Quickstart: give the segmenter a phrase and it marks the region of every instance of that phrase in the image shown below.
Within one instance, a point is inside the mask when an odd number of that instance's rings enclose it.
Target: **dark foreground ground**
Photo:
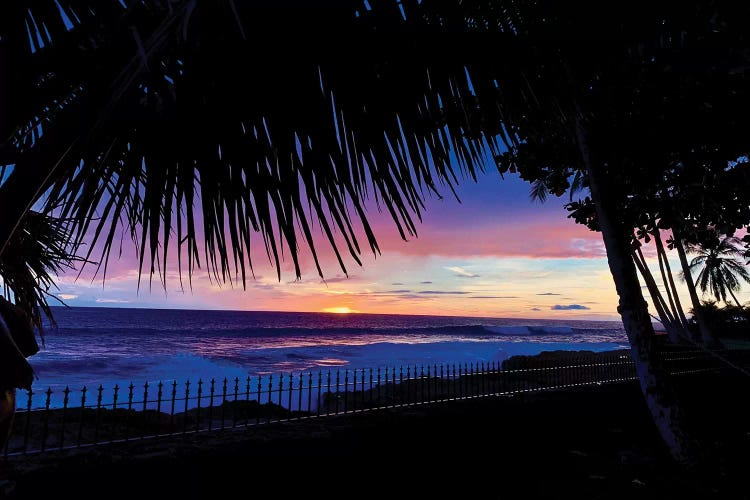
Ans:
[[[706,467],[686,472],[673,464],[661,444],[636,384],[605,386],[520,397],[489,398],[319,420],[277,424],[261,429],[149,442],[93,450],[83,453],[46,456],[3,464],[3,476],[16,482],[8,498],[152,498],[175,499],[198,498],[471,498],[621,498],[720,498],[735,499],[748,498],[750,425],[741,411],[750,381],[717,379],[690,382],[692,420],[707,447]]]

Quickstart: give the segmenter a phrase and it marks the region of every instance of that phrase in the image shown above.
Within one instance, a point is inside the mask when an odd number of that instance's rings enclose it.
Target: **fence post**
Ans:
[[[311,402],[313,379],[313,375],[311,371],[309,371],[308,376],[308,388],[307,407],[308,416],[309,418],[312,414]]]
[[[437,394],[438,392],[438,384],[439,382],[437,378],[438,371],[437,370],[437,365],[435,362],[433,365],[433,369],[432,374],[433,372],[432,385],[432,396],[434,400],[438,400]]]
[[[498,395],[499,391],[499,369],[500,361],[493,361],[492,368],[492,389],[493,395]]]
[[[419,393],[421,390],[422,379],[418,378],[417,365],[415,363],[413,374],[413,379],[412,385],[414,386],[413,393],[412,404],[418,404],[419,398],[423,397]]]
[[[224,377],[222,387],[222,392],[221,415],[221,428],[222,432],[225,428],[225,416],[226,406],[227,400],[226,402],[227,390],[227,383],[228,381],[226,377]]]
[[[319,369],[318,374],[317,394],[316,415],[318,418],[321,414],[321,404],[322,382],[322,371]],[[328,374],[329,388],[330,386],[330,369]]]
[[[61,418],[61,428],[59,448],[61,451],[64,447],[65,434],[66,420],[66,416],[69,399],[70,390],[68,386],[66,386],[63,392],[64,396],[63,402],[63,406]]]
[[[396,378],[396,371],[395,366],[392,369],[392,376],[394,384],[394,400],[396,400],[396,391],[398,388],[398,396],[399,406],[403,405],[404,398],[403,367],[399,365],[398,379]],[[399,384],[397,385],[397,379]]]
[[[467,399],[470,395],[470,377],[469,364],[465,362],[463,368],[463,373],[461,379],[462,387],[461,392],[462,390],[462,399]]]
[[[380,407],[382,406],[381,391],[381,369],[379,366],[377,369],[377,394],[376,407]],[[386,376],[386,382],[387,380],[387,366],[386,368],[385,374]]]
[[[373,383],[374,381],[373,370],[371,367],[369,370],[369,401],[368,408],[372,408],[373,395],[373,390],[374,388]],[[364,403],[363,401],[363,405],[364,407]]]
[[[360,411],[363,411],[365,407],[365,369],[361,367],[361,375],[360,380],[361,378],[360,396],[361,402]],[[356,400],[355,402],[355,409],[356,407]]]
[[[148,415],[147,411],[148,397],[148,389],[149,385],[147,381],[144,385],[144,391],[142,407],[143,409],[143,427],[141,435],[141,439],[144,439],[148,430]]]
[[[440,393],[440,400],[444,400],[445,398],[445,393],[444,389],[445,385],[444,372],[444,365],[442,362],[440,365],[440,377],[439,381]]]
[[[48,431],[50,410],[51,398],[53,392],[49,386],[46,392],[46,399],[44,415],[43,428],[40,448],[43,453],[46,448],[46,443]]]
[[[199,378],[197,385],[197,392],[196,396],[197,400],[196,415],[195,432],[198,432],[200,430],[200,426],[202,395],[202,389],[203,383],[202,378]]]
[[[420,367],[420,380],[418,386],[420,393],[418,402],[425,403],[426,383],[424,368],[424,363]],[[415,367],[415,373],[416,371],[416,365]],[[428,370],[429,372],[429,365]]]
[[[113,389],[113,394],[112,413],[113,419],[117,419],[116,414],[120,386],[116,383]],[[117,427],[113,424],[111,428],[110,435],[110,443],[114,442],[116,435],[116,431]]]
[[[113,403],[112,407],[113,411],[117,410],[118,397],[119,391],[119,385],[117,384],[116,383],[113,389]]]
[[[87,387],[84,385],[81,391],[82,394],[81,399],[81,412],[79,420],[79,427],[77,439],[77,447],[80,447],[81,445],[85,415],[85,407]],[[131,396],[132,394],[132,389],[131,390]],[[130,386],[132,387],[132,382]]]
[[[463,365],[463,367],[461,363],[458,364],[458,387],[459,399],[465,399],[466,395],[467,374],[468,370],[468,366],[465,362]]]
[[[185,390],[185,396],[183,424],[183,433],[184,435],[187,431],[188,419],[189,397],[190,392],[189,387],[190,389],[190,382],[188,378],[185,385],[186,389]]]
[[[268,395],[268,406],[267,423],[270,423],[271,419],[272,402],[273,378],[273,374],[269,374]]]
[[[486,395],[486,377],[485,364],[484,360],[481,360],[481,365],[480,374],[479,376],[481,377],[479,385],[480,389],[480,396],[482,396]]]
[[[427,402],[431,402],[432,400],[431,396],[432,392],[432,388],[431,385],[433,382],[431,375],[431,368],[429,364],[427,366],[427,377],[426,382]]]
[[[339,407],[340,385],[340,369],[337,369],[336,376],[336,387],[335,408],[335,414],[339,414]]]
[[[399,384],[403,388],[401,391],[402,395],[405,390],[406,392],[406,396],[404,399],[402,396],[402,405],[404,401],[408,405],[411,400],[411,390],[410,386],[409,379],[411,379],[411,367],[408,365],[406,365],[406,385],[404,385],[404,381],[400,379]],[[403,370],[399,370],[399,379],[403,373]]]
[[[237,423],[238,403],[237,405],[239,390],[239,376],[235,376],[234,387],[234,395],[232,409],[232,428],[235,428]]]
[[[170,420],[170,434],[173,434],[175,430],[174,422],[175,412],[175,408],[177,388],[177,382],[174,378],[172,385],[171,403]]]
[[[326,409],[326,415],[330,415],[330,411],[331,407],[330,403],[331,395],[331,371],[329,368],[327,375],[327,389],[326,402],[327,400]],[[320,403],[320,394],[319,396],[319,405]]]
[[[456,366],[454,362],[452,365],[448,365],[449,379],[448,394],[450,399],[456,399],[458,393],[456,373]]]
[[[391,378],[393,381],[393,400],[394,404],[391,406],[395,406],[396,400],[396,367],[394,366],[392,367],[391,368]]]
[[[211,378],[210,382],[209,393],[209,397],[208,420],[208,430],[211,431],[213,426],[213,410],[214,406],[215,384],[215,378]]]
[[[293,373],[290,372],[289,377],[289,382],[288,386],[289,392],[288,398],[289,414],[289,418],[291,418],[292,411],[293,389]]]
[[[298,414],[298,420],[302,418],[302,409],[303,387],[303,373],[299,373],[298,386],[298,410],[297,408]]]
[[[94,444],[98,443],[99,428],[100,422],[100,416],[102,399],[103,387],[100,383],[97,395],[97,403],[95,417]]]
[[[30,436],[31,418],[31,413],[33,394],[33,389],[29,389],[27,392],[26,419],[24,430],[23,450],[22,450],[25,455],[28,451],[29,440]]]
[[[163,392],[163,384],[161,380],[160,380],[157,386],[158,389],[157,394],[157,402],[156,417],[157,421],[156,434],[160,434],[161,428],[161,407]]]

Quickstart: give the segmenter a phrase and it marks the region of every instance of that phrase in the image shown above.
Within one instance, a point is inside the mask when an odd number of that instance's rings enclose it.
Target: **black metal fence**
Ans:
[[[632,360],[628,354],[616,352],[554,359],[515,357],[503,363],[488,362],[351,369],[204,380],[121,386],[107,390],[102,386],[74,391],[67,387],[58,394],[49,389],[43,393],[44,403],[39,409],[32,406],[38,395],[30,391],[26,394],[19,393],[17,413],[12,434],[3,454],[7,457],[170,436],[257,426],[274,422],[314,418],[474,398],[554,390],[597,384],[620,383],[636,379]],[[664,353],[664,363],[670,373],[680,375],[720,370],[727,367],[719,359],[703,351],[683,350]],[[53,395],[63,398],[60,404],[53,404]]]

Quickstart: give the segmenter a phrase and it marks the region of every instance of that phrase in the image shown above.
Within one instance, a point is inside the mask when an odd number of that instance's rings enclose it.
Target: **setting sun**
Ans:
[[[359,311],[351,309],[348,307],[328,307],[330,308],[325,308],[320,312],[333,313],[340,314],[344,314],[355,313]]]

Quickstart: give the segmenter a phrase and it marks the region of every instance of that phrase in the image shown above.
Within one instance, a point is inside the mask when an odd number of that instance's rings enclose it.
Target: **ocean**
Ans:
[[[34,407],[42,403],[42,390],[52,389],[54,407],[66,386],[78,391],[83,385],[90,388],[151,384],[161,382],[216,379],[336,369],[372,368],[446,363],[499,362],[515,354],[533,354],[550,350],[583,350],[602,351],[627,347],[627,342],[621,322],[391,315],[143,309],[108,308],[54,308],[57,327],[46,330],[43,351],[29,359],[36,373]]]

